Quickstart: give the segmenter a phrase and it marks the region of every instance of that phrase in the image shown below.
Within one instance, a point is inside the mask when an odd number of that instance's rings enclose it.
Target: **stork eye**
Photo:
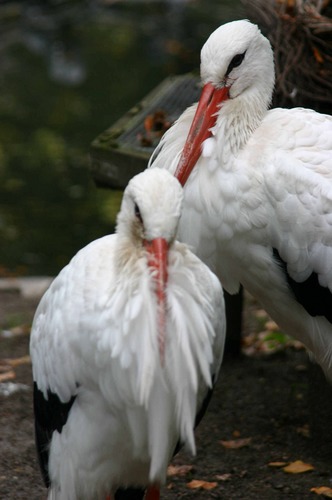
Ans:
[[[134,209],[135,215],[137,219],[138,219],[141,224],[143,221],[140,211],[140,210],[137,204],[135,202]]]
[[[235,55],[232,59],[228,66],[226,73],[226,76],[228,76],[232,70],[236,67],[240,66],[245,56],[246,51],[245,53]]]

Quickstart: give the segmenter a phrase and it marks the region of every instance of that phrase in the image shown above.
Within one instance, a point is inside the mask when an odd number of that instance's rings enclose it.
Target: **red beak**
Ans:
[[[175,173],[175,176],[183,186],[186,182],[190,174],[201,154],[202,143],[211,135],[210,129],[215,125],[217,117],[216,114],[222,102],[229,98],[229,88],[225,87],[218,89],[210,83],[206,83],[203,88],[194,118]]]
[[[161,363],[163,364],[164,359],[165,345],[166,310],[166,292],[167,276],[168,250],[169,246],[166,240],[162,238],[157,238],[151,241],[145,241],[145,247],[148,253],[148,265],[153,271],[155,279],[158,310],[158,340]]]

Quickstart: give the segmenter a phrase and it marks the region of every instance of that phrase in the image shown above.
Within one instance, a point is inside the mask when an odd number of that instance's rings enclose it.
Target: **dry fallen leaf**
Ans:
[[[277,323],[272,320],[270,320],[265,323],[265,327],[267,331],[278,331],[279,329],[279,325],[278,327]]]
[[[16,326],[7,330],[2,330],[1,335],[2,337],[7,338],[15,337],[29,334],[31,329],[32,328],[27,325],[23,324],[23,325]]]
[[[0,360],[0,373],[2,373],[7,372],[11,370],[11,366],[8,364],[7,360]]]
[[[4,361],[9,365],[12,367],[16,367],[23,364],[27,364],[31,363],[31,359],[29,355],[27,355],[17,358],[9,358],[2,360]]]
[[[167,471],[167,475],[168,477],[175,476],[183,476],[185,475],[193,469],[193,466],[191,465],[169,465]]]
[[[298,427],[296,430],[297,433],[305,437],[310,437],[310,429],[308,424],[304,424],[302,427]]]
[[[276,461],[268,463],[269,468],[270,467],[274,467],[276,468],[281,467],[285,467],[287,464],[287,462],[281,461]]]
[[[15,379],[16,375],[14,371],[12,370],[0,374],[0,383]]]
[[[324,61],[324,59],[321,53],[318,49],[318,48],[314,46],[313,49],[313,53],[316,61],[320,64],[322,64]]]
[[[231,440],[223,441],[225,440],[220,440],[219,443],[224,447],[228,449],[238,449],[247,446],[251,443],[252,438],[250,437],[248,438],[244,438]]]
[[[258,310],[255,310],[254,314],[256,318],[268,318],[268,315],[265,310],[261,309],[256,309]]]
[[[291,463],[285,467],[283,468],[284,472],[294,474],[302,473],[314,470],[314,467],[310,464],[305,463],[300,460],[298,460]]]
[[[216,479],[222,481],[228,481],[232,477],[231,473],[223,473],[225,474],[217,475],[215,477]]]
[[[319,495],[323,495],[323,496],[328,498],[332,498],[332,488],[323,486],[319,487],[315,487],[310,489],[310,491],[315,493]]]
[[[210,490],[215,488],[218,484],[217,482],[211,482],[200,480],[193,480],[188,483],[187,482],[187,487],[191,489],[201,489]]]

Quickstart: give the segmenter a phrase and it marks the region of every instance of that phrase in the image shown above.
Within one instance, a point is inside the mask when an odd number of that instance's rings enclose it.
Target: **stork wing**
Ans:
[[[45,484],[49,486],[48,466],[49,446],[54,431],[62,432],[62,428],[66,424],[70,410],[75,401],[80,384],[84,379],[85,365],[80,346],[84,344],[84,326],[82,322],[82,316],[91,312],[91,324],[86,335],[91,333],[92,325],[97,313],[97,306],[93,287],[98,285],[98,297],[103,296],[102,280],[98,279],[98,264],[94,272],[91,265],[90,256],[94,256],[94,262],[98,263],[98,252],[107,251],[111,254],[113,241],[112,237],[106,237],[89,245],[75,256],[69,265],[65,267],[51,285],[43,297],[36,311],[31,331],[30,350],[33,368],[34,390],[34,405],[36,440],[38,455]],[[106,260],[102,275],[112,274]]]
[[[288,284],[297,300],[311,316],[324,316],[332,323],[332,158],[332,117],[319,114],[307,109],[294,108],[290,110],[276,109],[269,112],[258,131],[254,133],[249,143],[247,163],[251,164],[252,172],[262,182],[264,193],[259,211],[270,210],[266,215],[268,222],[268,236],[273,246],[273,255],[285,275]],[[254,171],[257,166],[260,172]],[[257,153],[261,155],[259,159]]]

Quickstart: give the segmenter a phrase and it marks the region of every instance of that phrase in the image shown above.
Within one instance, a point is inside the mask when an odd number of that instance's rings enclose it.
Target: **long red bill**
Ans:
[[[225,87],[218,89],[210,83],[204,85],[193,121],[186,140],[177,168],[175,172],[175,176],[183,186],[186,182],[190,174],[201,154],[202,143],[211,135],[211,128],[215,125],[217,117],[216,114],[221,103],[229,98],[229,88]]]
[[[148,486],[144,499],[145,500],[160,500],[160,488],[157,486],[151,485],[149,486]]]
[[[168,252],[168,242],[163,238],[156,238],[151,241],[145,241],[145,246],[148,253],[148,265],[154,272],[155,279],[158,310],[158,340],[161,363],[163,364],[164,360],[165,344],[166,313],[166,287],[168,275],[167,274]]]

